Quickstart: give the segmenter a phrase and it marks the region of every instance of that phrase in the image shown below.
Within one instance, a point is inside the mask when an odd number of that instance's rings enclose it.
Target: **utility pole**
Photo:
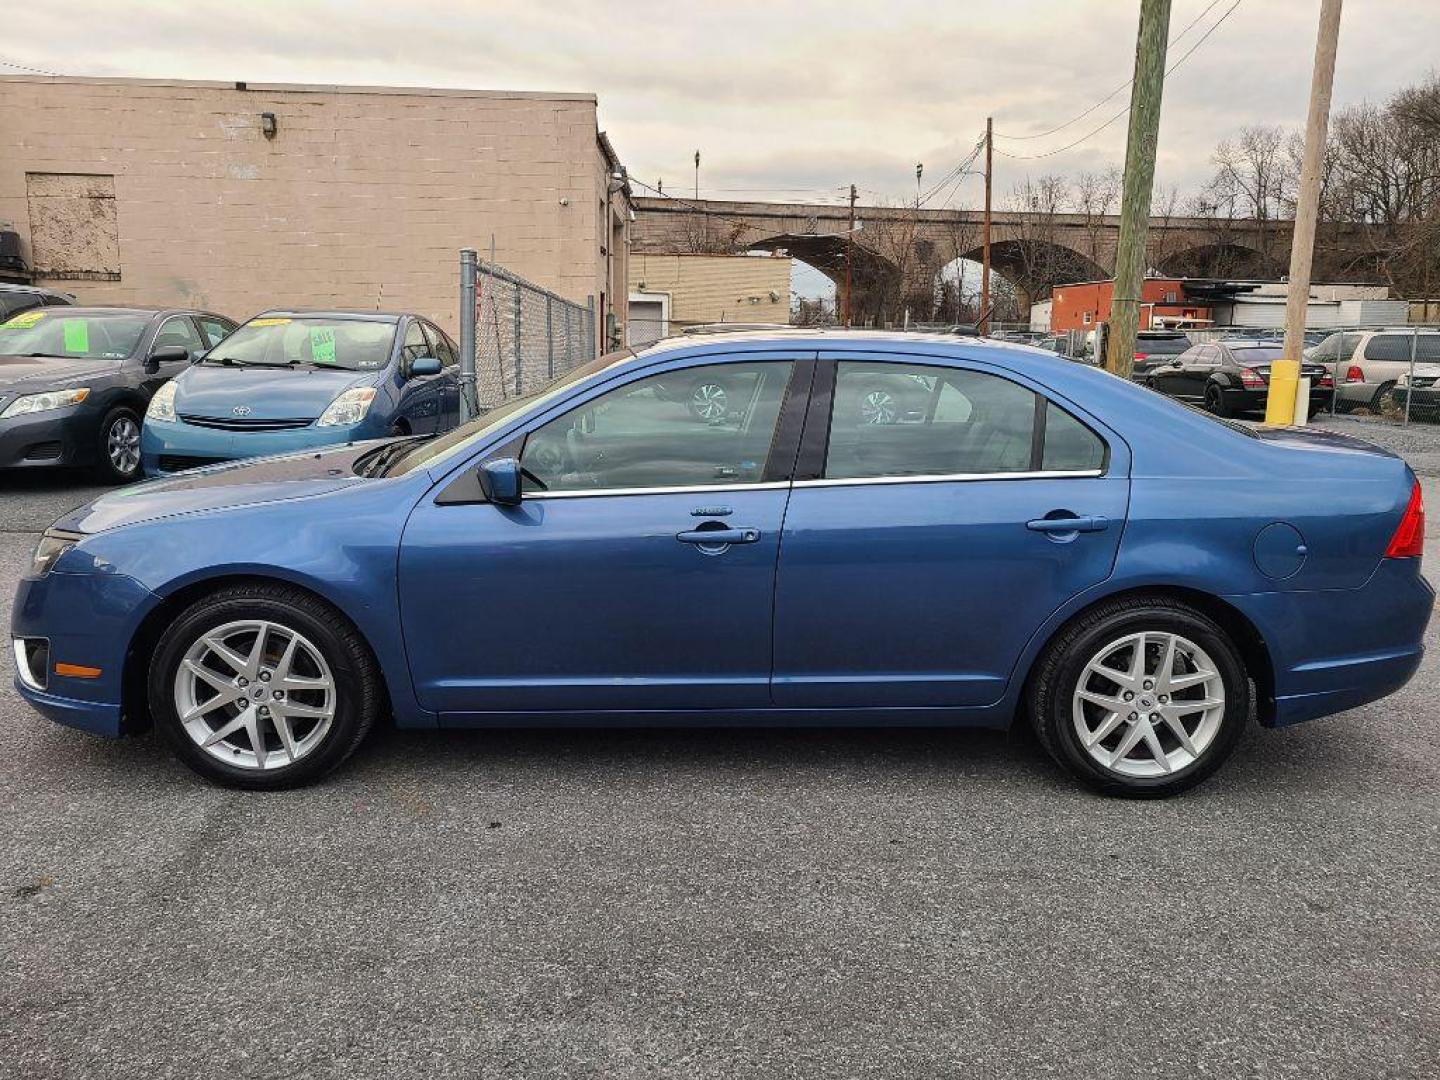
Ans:
[[[699,172],[701,160],[701,155],[699,150],[697,149],[694,156],[695,172],[695,178],[694,197],[697,202],[699,198],[699,190],[698,186],[699,180]]]
[[[1303,159],[1296,208],[1288,285],[1283,359],[1272,362],[1265,418],[1268,424],[1288,425],[1294,422],[1300,383],[1299,364],[1304,345],[1304,330],[1308,305],[1322,171],[1341,14],[1342,0],[1322,0],[1314,63]]]
[[[853,250],[855,223],[855,210],[857,198],[857,186],[851,183],[849,195],[849,223],[846,237],[844,313],[844,324],[847,329],[852,326]]]
[[[1145,260],[1146,238],[1153,185],[1170,16],[1171,0],[1142,0],[1131,99],[1117,251],[1105,369],[1128,380],[1133,369]]]
[[[993,119],[987,116],[985,141],[984,196],[982,247],[982,277],[980,297],[980,316],[978,330],[983,337],[989,334],[989,322],[991,257],[992,191],[992,169]]]

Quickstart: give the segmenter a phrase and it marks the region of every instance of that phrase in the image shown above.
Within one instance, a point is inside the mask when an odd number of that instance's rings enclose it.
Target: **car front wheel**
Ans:
[[[125,407],[116,407],[106,414],[101,423],[98,462],[98,471],[103,482],[119,484],[128,483],[139,478],[141,471],[140,436],[142,423],[135,412]]]
[[[1047,648],[1031,681],[1029,699],[1032,720],[1042,745],[1061,764],[1088,784],[1108,794],[1139,798],[1165,797],[1191,788],[1212,774],[1231,753],[1250,714],[1250,685],[1240,654],[1223,630],[1199,610],[1173,599],[1156,597],[1120,600],[1099,607],[1065,629]]]
[[[1229,413],[1220,387],[1214,384],[1210,384],[1205,388],[1204,403],[1206,410],[1217,416],[1227,417]]]
[[[381,709],[380,679],[368,647],[347,620],[311,594],[285,586],[257,584],[225,588],[194,603],[176,618],[157,643],[148,678],[149,704],[156,726],[180,758],[195,771],[220,784],[253,789],[280,789],[307,783],[337,766],[358,747]]]

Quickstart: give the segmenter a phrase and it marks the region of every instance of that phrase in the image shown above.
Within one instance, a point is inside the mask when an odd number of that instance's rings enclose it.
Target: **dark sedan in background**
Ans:
[[[1190,338],[1183,332],[1172,330],[1140,330],[1137,335],[1131,378],[1138,382],[1147,383],[1154,372],[1188,350],[1192,344]]]
[[[1283,344],[1273,339],[1226,339],[1193,346],[1169,362],[1153,369],[1147,383],[1161,394],[1202,406],[1208,411],[1222,417],[1264,411],[1272,362],[1283,358]],[[1310,379],[1310,409],[1312,413],[1329,406],[1333,392],[1333,381],[1327,369],[1319,363],[1301,362],[1301,377]]]
[[[140,421],[154,392],[235,328],[233,320],[207,312],[173,309],[49,307],[28,310],[0,324],[0,468],[47,466],[93,466],[106,482],[122,483],[140,477]]]

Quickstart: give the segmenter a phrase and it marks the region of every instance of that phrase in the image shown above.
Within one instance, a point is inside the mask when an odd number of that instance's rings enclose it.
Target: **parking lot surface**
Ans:
[[[1253,729],[1220,775],[1189,795],[1159,804],[1104,800],[1074,786],[1026,736],[958,731],[734,731],[382,733],[324,785],[281,795],[240,794],[204,785],[146,736],[112,744],[44,722],[13,693],[7,652],[0,713],[0,1075],[19,1077],[952,1077],[1432,1077],[1440,1074],[1440,663],[1433,624],[1424,668],[1400,694],[1364,708],[1283,731]],[[82,478],[0,477],[0,617],[42,528],[94,492]],[[1397,446],[1440,493],[1440,437],[1341,419],[1328,425]],[[1432,522],[1426,556],[1432,580],[1440,563],[1440,529]]]

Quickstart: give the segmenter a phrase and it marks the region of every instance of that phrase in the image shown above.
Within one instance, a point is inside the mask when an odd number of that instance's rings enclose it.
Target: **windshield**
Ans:
[[[126,358],[133,352],[151,318],[151,314],[118,312],[88,313],[71,308],[58,313],[47,310],[30,310],[14,316],[0,325],[0,354],[41,356],[76,359],[115,360]]]
[[[204,363],[252,366],[275,366],[308,365],[357,371],[379,370],[388,363],[397,326],[396,322],[293,316],[256,318],[241,327],[208,354]]]
[[[602,356],[556,378],[534,393],[506,402],[458,427],[446,435],[420,444],[398,459],[384,473],[390,476],[401,475],[417,468],[439,462],[461,452],[493,431],[515,414],[559,393],[589,376],[631,357],[634,353],[627,349]]]
[[[1187,350],[1191,346],[1188,338],[1182,336],[1160,337],[1148,337],[1142,336],[1137,337],[1135,351],[1149,355],[1177,355]]]
[[[1250,347],[1231,347],[1230,351],[1239,363],[1246,365],[1264,362],[1282,358],[1284,352],[1283,347],[1279,348],[1268,346],[1252,346]]]

